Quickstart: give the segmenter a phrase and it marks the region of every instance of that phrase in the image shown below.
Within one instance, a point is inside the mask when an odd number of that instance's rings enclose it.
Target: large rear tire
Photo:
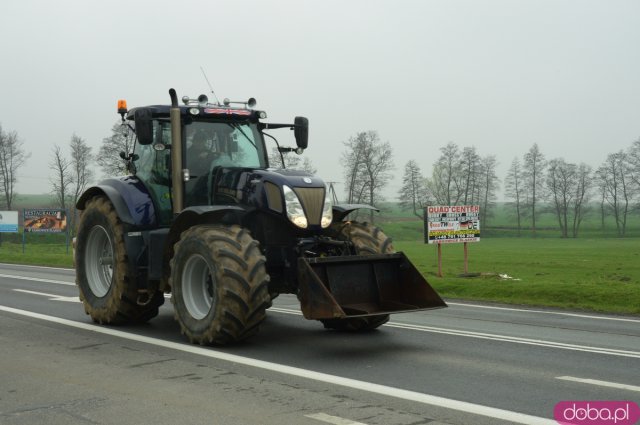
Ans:
[[[145,322],[158,315],[158,307],[165,301],[161,293],[155,294],[150,303],[143,305],[137,304],[138,293],[135,281],[129,268],[128,259],[124,245],[122,224],[111,202],[103,196],[97,196],[88,201],[79,221],[75,252],[76,282],[79,289],[79,296],[84,305],[85,312],[96,322],[103,324],[123,324],[129,322]]]
[[[207,225],[199,225],[186,230],[176,244],[171,262],[171,273],[172,301],[174,305],[176,319],[180,325],[182,332],[192,343],[222,345],[239,341],[254,335],[266,316],[265,310],[272,305],[268,290],[269,277],[266,271],[265,260],[258,247],[258,242],[253,239],[247,230],[239,226]]]
[[[372,226],[367,223],[352,222],[341,222],[332,224],[330,231],[332,236],[340,240],[351,241],[357,255],[368,255],[395,252],[391,238],[387,237],[379,227]],[[389,321],[389,314],[341,319],[334,319],[320,320],[323,324],[325,328],[343,331],[360,332],[374,329]]]

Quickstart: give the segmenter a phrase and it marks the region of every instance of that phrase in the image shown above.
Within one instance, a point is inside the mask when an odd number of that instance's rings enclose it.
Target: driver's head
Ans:
[[[194,149],[203,150],[205,149],[206,137],[206,133],[202,130],[198,130],[194,135],[192,139],[192,146]]]

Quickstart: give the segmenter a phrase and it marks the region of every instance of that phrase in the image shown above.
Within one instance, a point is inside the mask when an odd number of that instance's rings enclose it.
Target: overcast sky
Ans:
[[[179,97],[210,92],[199,68],[204,67],[219,99],[243,100],[253,96],[272,122],[291,122],[297,114],[310,119],[309,155],[324,180],[343,181],[339,160],[345,140],[361,131],[374,130],[393,146],[396,177],[386,192],[389,199],[399,188],[405,162],[415,158],[427,176],[440,148],[450,141],[462,146],[475,146],[481,155],[497,155],[501,180],[514,157],[520,157],[536,142],[547,159],[562,157],[571,162],[600,165],[607,154],[629,147],[640,135],[640,1],[540,1],[401,1],[250,1],[48,1],[21,0],[3,2],[0,11],[0,124],[4,131],[16,131],[32,155],[19,175],[19,193],[49,193],[50,158],[54,143],[66,147],[74,132],[97,150],[117,119],[116,100],[126,98],[130,107],[169,102],[168,88],[175,87]],[[293,142],[287,130],[280,130],[281,140]]]

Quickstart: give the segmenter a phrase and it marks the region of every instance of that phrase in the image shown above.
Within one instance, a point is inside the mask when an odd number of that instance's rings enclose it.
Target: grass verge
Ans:
[[[640,239],[533,239],[506,238],[502,239],[486,239],[479,243],[468,244],[469,258],[468,273],[479,273],[478,277],[469,278],[459,277],[464,271],[463,244],[451,244],[442,247],[443,277],[437,277],[437,247],[419,242],[394,242],[396,249],[404,252],[439,293],[444,297],[497,302],[522,305],[558,307],[611,313],[640,314]]]
[[[24,254],[22,251],[22,244],[3,242],[0,246],[0,263],[24,264],[55,267],[72,268],[73,264],[72,248],[68,247],[68,254],[66,244],[53,244],[55,243],[40,244],[30,243],[26,244]]]

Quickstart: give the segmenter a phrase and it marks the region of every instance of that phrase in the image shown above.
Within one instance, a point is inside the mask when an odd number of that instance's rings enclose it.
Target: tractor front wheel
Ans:
[[[265,310],[271,306],[271,300],[268,290],[269,277],[266,272],[265,259],[258,247],[258,243],[252,238],[247,230],[239,226],[207,225],[197,225],[183,232],[174,249],[174,256],[171,261],[171,274],[172,300],[175,311],[175,316],[180,325],[182,331],[192,343],[222,345],[242,340],[255,334],[266,316]]]

